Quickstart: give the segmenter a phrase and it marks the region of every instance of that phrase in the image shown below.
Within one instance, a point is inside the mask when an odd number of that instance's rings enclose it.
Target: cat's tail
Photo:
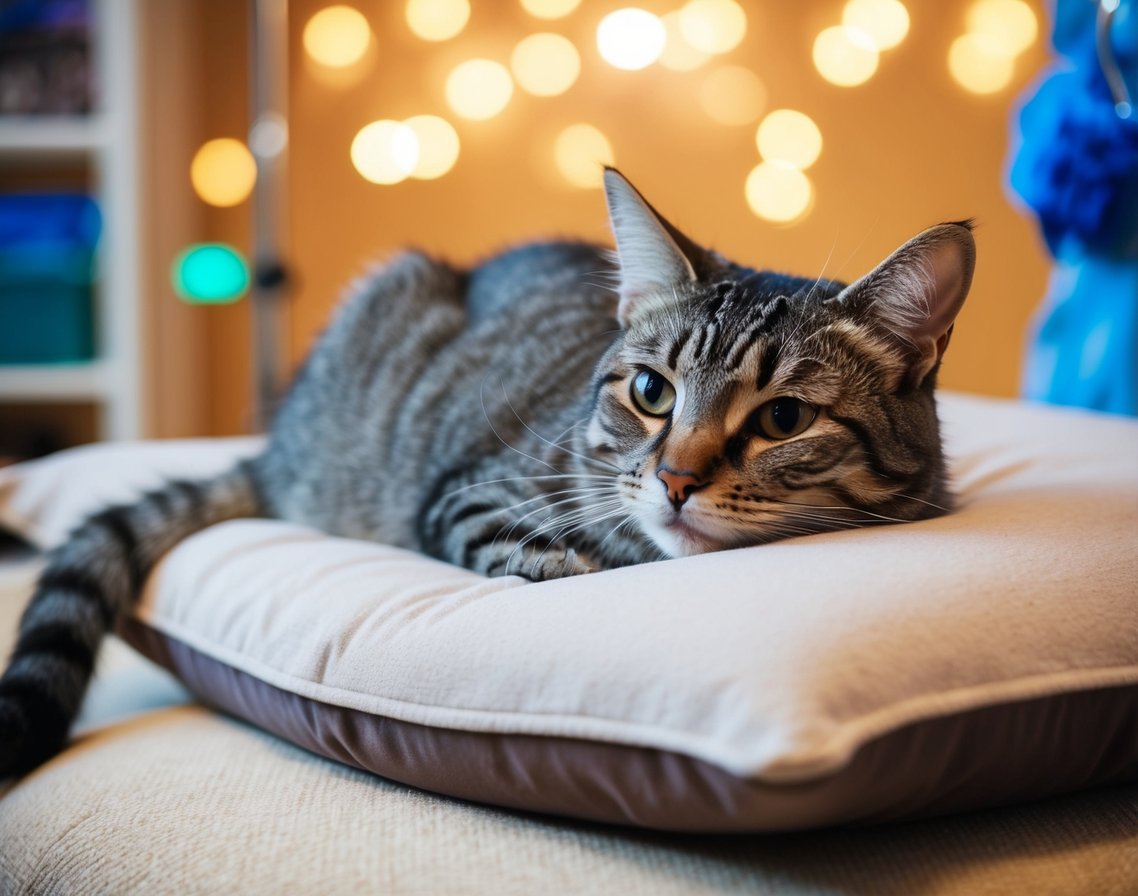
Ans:
[[[243,461],[227,472],[210,480],[172,482],[133,503],[110,507],[90,516],[71,533],[66,542],[48,554],[46,566],[21,621],[18,639],[8,666],[0,678],[0,778],[29,771],[57,753],[63,745],[89,683],[100,642],[122,616],[134,606],[149,572],[160,558],[179,541],[215,523],[234,518],[265,515],[258,492],[255,461]]]

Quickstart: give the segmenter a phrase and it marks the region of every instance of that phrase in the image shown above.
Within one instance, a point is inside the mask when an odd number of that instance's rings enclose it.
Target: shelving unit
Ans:
[[[96,94],[94,110],[90,116],[70,118],[0,118],[0,167],[33,164],[37,167],[80,163],[91,170],[91,192],[100,207],[103,226],[98,252],[95,310],[97,358],[89,363],[0,366],[0,405],[90,402],[95,406],[98,439],[136,439],[145,433],[140,342],[140,240],[138,175],[137,0],[92,0],[92,61]]]

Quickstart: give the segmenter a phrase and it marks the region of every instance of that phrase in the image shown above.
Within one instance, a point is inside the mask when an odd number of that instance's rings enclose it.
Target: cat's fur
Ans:
[[[133,604],[153,564],[178,541],[213,523],[240,516],[276,516],[347,536],[409,547],[490,575],[514,573],[538,580],[822,531],[935,516],[950,506],[933,395],[935,373],[972,277],[975,249],[968,224],[942,224],[917,236],[853,286],[747,269],[697,246],[657,214],[623,177],[610,169],[604,179],[618,252],[576,243],[538,244],[506,252],[471,270],[459,270],[418,253],[404,254],[365,280],[341,308],[299,374],[279,413],[265,454],[207,482],[174,482],[140,501],[94,514],[49,556],[0,687],[0,775],[28,770],[60,749],[83,695],[102,637]]]

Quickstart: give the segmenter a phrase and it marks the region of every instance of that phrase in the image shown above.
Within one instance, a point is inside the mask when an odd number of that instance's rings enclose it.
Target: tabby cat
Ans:
[[[933,394],[935,375],[973,275],[974,245],[968,223],[939,225],[918,235],[853,285],[754,271],[697,246],[657,213],[617,171],[609,169],[604,180],[616,252],[581,243],[544,243],[514,249],[464,271],[417,253],[404,254],[363,281],[340,309],[299,374],[275,421],[266,452],[207,482],[174,482],[136,502],[95,513],[49,556],[0,687],[0,775],[25,772],[60,750],[85,690],[100,640],[131,607],[154,563],[180,539],[224,519],[262,515],[308,524],[333,534],[405,546],[489,575],[513,574],[539,580],[873,523],[915,520],[943,513],[950,506]]]

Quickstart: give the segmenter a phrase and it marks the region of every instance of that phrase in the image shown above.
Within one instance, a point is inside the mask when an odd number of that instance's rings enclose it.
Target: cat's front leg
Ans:
[[[537,550],[528,548],[520,552],[513,551],[496,561],[487,571],[487,575],[517,575],[534,582],[579,575],[595,571],[597,567],[591,566],[574,548]]]
[[[443,482],[437,489],[443,493],[420,517],[418,529],[421,549],[434,556],[489,576],[518,575],[533,582],[593,572],[600,566],[568,545],[560,536],[571,524],[557,519],[545,505],[546,499],[522,487],[525,479],[509,480],[472,470]]]

